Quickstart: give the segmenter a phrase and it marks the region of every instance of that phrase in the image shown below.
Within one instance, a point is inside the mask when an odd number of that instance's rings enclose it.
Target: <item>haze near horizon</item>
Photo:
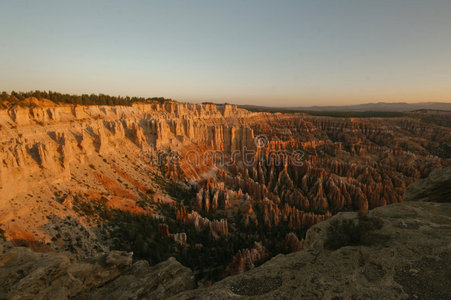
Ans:
[[[390,1],[250,1],[152,1],[145,3],[138,1],[80,1],[74,2],[50,1],[4,1],[0,3],[0,90],[53,90],[66,93],[101,93],[126,96],[160,96],[185,101],[198,102],[205,101],[272,106],[340,105],[373,102],[421,102],[434,101],[451,102],[451,39],[451,2],[406,0]]]

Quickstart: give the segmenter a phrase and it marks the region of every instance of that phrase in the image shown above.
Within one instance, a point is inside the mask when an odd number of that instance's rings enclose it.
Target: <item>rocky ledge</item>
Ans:
[[[132,264],[132,253],[117,251],[112,251],[95,259],[73,262],[70,257],[63,253],[37,253],[23,247],[11,247],[8,243],[0,242],[0,299],[152,299],[161,299],[195,287],[194,277],[190,269],[183,266],[173,258],[151,267],[146,261],[138,261]]]

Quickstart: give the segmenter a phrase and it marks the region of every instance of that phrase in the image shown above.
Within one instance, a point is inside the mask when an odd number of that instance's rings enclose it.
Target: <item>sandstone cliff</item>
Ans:
[[[91,200],[105,199],[110,207],[138,212],[144,212],[136,203],[140,201],[155,200],[159,202],[171,201],[159,187],[152,174],[170,175],[174,178],[198,178],[203,168],[176,167],[159,164],[160,150],[175,149],[182,151],[186,148],[195,149],[225,149],[229,151],[252,143],[253,134],[251,129],[245,125],[245,120],[251,113],[231,105],[200,105],[176,103],[135,104],[131,106],[102,106],[56,105],[50,102],[45,105],[29,107],[14,107],[0,111],[0,225],[9,240],[53,244],[48,229],[48,215],[60,219],[73,218],[89,231],[93,225],[73,211],[71,202],[64,199]]]

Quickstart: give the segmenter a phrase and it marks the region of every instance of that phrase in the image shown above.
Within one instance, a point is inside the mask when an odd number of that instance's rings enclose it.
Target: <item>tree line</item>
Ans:
[[[156,102],[163,103],[169,101],[174,101],[174,100],[161,97],[153,97],[149,98],[139,97],[131,97],[113,96],[102,94],[84,94],[80,95],[66,94],[50,91],[43,91],[35,90],[37,91],[21,92],[12,91],[11,93],[4,91],[0,94],[0,105],[4,108],[13,105],[19,105],[26,106],[30,104],[25,101],[25,99],[33,97],[39,99],[39,100],[46,99],[58,104],[68,104],[91,105],[130,105],[137,102],[144,103],[151,103]]]

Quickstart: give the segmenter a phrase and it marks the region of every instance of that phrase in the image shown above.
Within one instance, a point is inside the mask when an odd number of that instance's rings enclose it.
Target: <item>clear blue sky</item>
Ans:
[[[292,105],[343,104],[382,101],[451,101],[451,0],[355,0],[267,1],[263,0],[149,1],[12,1],[0,0],[0,90],[52,90],[71,93],[104,93],[113,95],[148,96],[163,96],[191,102],[205,101],[241,103],[261,105]]]

